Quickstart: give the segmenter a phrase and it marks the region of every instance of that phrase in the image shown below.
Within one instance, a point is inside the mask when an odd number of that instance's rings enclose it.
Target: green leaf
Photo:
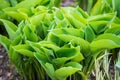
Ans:
[[[120,67],[120,57],[118,57],[118,59],[116,63],[116,65],[119,69]]]
[[[88,13],[84,11],[79,7],[77,7],[78,12],[85,18],[88,18],[89,17]]]
[[[28,5],[28,0],[25,0],[21,2],[14,7],[19,8],[24,8],[29,9],[34,6],[38,4],[39,4],[39,2],[43,1],[41,0],[29,0],[29,4]]]
[[[10,4],[5,0],[0,0],[1,5],[0,6],[0,10],[10,6]]]
[[[16,29],[17,31],[17,26],[11,22],[7,20],[0,19],[1,23],[2,21],[5,26],[5,28],[8,34],[10,39],[14,39],[16,37],[14,37]]]
[[[68,26],[69,25],[67,20],[65,19],[61,20],[63,21],[59,21],[57,24],[57,20],[55,20],[57,25],[56,24],[56,28],[67,28]]]
[[[39,25],[42,20],[44,19],[45,15],[43,12],[42,14],[38,14],[33,16],[30,18],[30,22],[35,25]]]
[[[41,41],[40,43],[37,43],[43,47],[47,48],[48,49],[54,50],[55,52],[60,49],[58,46],[53,43],[45,41]]]
[[[119,0],[115,0],[114,3],[114,7],[116,12],[117,10],[117,15],[120,19],[120,5],[119,7],[120,1]]]
[[[60,67],[64,65],[64,63],[70,60],[74,61],[79,62],[85,58],[83,56],[80,52],[80,48],[79,47],[71,48],[64,48],[66,47],[62,48],[57,51],[56,51],[55,55],[58,57],[52,60],[52,62],[55,63],[53,64],[57,66],[55,67]]]
[[[80,53],[80,48],[78,47],[74,48],[62,48],[57,51],[56,52],[56,56],[59,58],[65,57],[69,59],[70,61],[70,59],[73,60],[78,61],[78,62],[84,59],[83,55]],[[79,57],[79,58],[78,59],[78,57]]]
[[[87,19],[86,19],[79,14],[79,13],[75,11],[71,11],[71,15],[77,20],[83,23],[83,24],[87,24]]]
[[[64,19],[63,12],[62,14],[61,10],[57,10],[55,13],[55,18],[60,19],[58,20],[63,20]]]
[[[114,17],[114,13],[107,13],[103,15],[104,14],[102,14],[94,16],[90,16],[87,20],[89,21],[87,22],[96,21],[109,21]]]
[[[65,48],[58,50],[56,53],[57,57],[60,57],[58,58],[63,57],[73,57],[76,53],[75,54],[75,49],[67,48],[66,49]]]
[[[29,45],[37,52],[43,54],[47,57],[50,62],[51,60],[51,59],[55,57],[54,52],[55,51],[56,51],[60,48],[56,46],[55,45],[50,43],[51,42],[42,41],[38,43],[34,43],[34,42],[27,41],[27,44],[31,44]]]
[[[99,35],[95,40],[95,41],[103,39],[108,39],[113,41],[117,44],[120,45],[120,38],[114,34],[108,33],[104,33],[106,34]]]
[[[81,22],[74,17],[68,14],[67,15],[66,17],[70,23],[71,26],[72,24],[73,28],[81,29],[79,28],[85,27],[85,24]]]
[[[101,13],[102,11],[101,10],[103,9],[101,9],[104,5],[106,3],[103,3],[103,0],[97,0],[96,4],[93,6],[91,13],[92,15],[96,15]]]
[[[120,35],[120,27],[119,26],[117,27],[113,27],[106,30],[105,33],[111,33],[116,35]]]
[[[50,1],[48,0],[40,0],[39,4],[40,2],[40,5],[46,5],[47,6]]]
[[[63,44],[62,41],[59,40],[62,40],[62,39],[58,38],[60,34],[61,35],[62,34],[68,36],[73,35],[73,38],[74,36],[84,38],[84,33],[81,29],[67,28],[60,28],[62,29],[58,28],[60,29],[53,29],[48,35],[48,36],[47,40],[50,41],[54,42],[59,45],[62,45]],[[67,38],[63,37],[66,39],[64,41],[64,38],[63,41],[67,42],[73,40],[74,38],[72,39],[70,38],[71,39]],[[69,40],[65,41],[67,39]]]
[[[52,62],[56,68],[58,68],[62,67],[65,63],[66,62],[70,60],[72,58],[64,57],[60,57],[62,58],[58,58],[52,59]]]
[[[2,10],[0,10],[0,19],[6,19],[7,17],[4,11]],[[1,23],[0,22],[0,24],[1,24]]]
[[[37,59],[44,69],[46,69],[45,66],[46,63],[49,63],[49,61],[47,57],[43,54],[38,52],[37,51],[34,55],[36,59]]]
[[[18,45],[11,47],[17,52],[23,55],[30,57],[34,57],[34,50],[28,45]]]
[[[11,43],[13,46],[18,45],[18,44],[22,43],[22,39],[21,35],[18,35]]]
[[[90,25],[97,35],[98,34],[102,33],[108,28],[107,25],[109,22],[107,21],[93,21],[88,23],[90,24]]]
[[[18,9],[16,10],[17,9],[13,7],[9,7],[4,9],[5,14],[6,14],[19,22],[23,20],[29,19],[28,18],[28,17],[27,13],[19,11]]]
[[[8,52],[11,42],[7,37],[0,35],[0,45],[1,43]]]
[[[64,65],[66,67],[70,67],[70,66],[74,68],[76,68],[80,70],[82,69],[82,65],[76,62],[69,62]]]
[[[28,41],[25,42],[30,45],[36,52],[43,53],[44,51],[41,47],[41,45],[40,44]]]
[[[87,42],[92,42],[93,40],[96,36],[94,32],[90,26],[88,25],[85,29],[85,40],[89,41]]]
[[[59,29],[55,29],[50,32],[57,35],[65,34],[66,35],[70,35],[82,38],[84,38],[84,31],[81,29],[68,28],[63,28]]]
[[[44,18],[42,20],[43,24],[48,27],[49,27],[54,19],[54,15],[51,13],[52,14],[48,13],[44,15],[43,14]],[[47,11],[47,10],[46,9],[46,11]],[[42,16],[41,15],[41,17],[42,17]]]
[[[24,28],[23,30],[25,34],[26,39],[31,41],[36,42],[38,41],[38,37],[37,36],[34,32],[30,27],[32,26],[28,23]]]
[[[113,12],[113,8],[112,7],[113,7],[112,3],[112,0],[97,0],[96,4],[94,5],[91,11],[91,15],[94,15],[108,13]],[[111,6],[111,5],[112,5],[112,6]]]
[[[81,38],[69,35],[61,34],[62,35],[57,35],[51,34],[50,37],[50,41],[55,42],[57,44],[62,44],[64,43],[60,43],[60,40],[64,41],[65,43],[72,42],[70,43],[74,46],[80,46],[80,50],[81,52],[84,56],[88,56],[90,53],[90,44],[88,42]]]
[[[94,53],[99,52],[101,50],[110,49],[119,48],[120,46],[120,45],[117,44],[113,41],[109,39],[100,39],[102,40],[93,41],[91,44],[91,51]]]
[[[91,44],[91,48],[93,52],[95,52],[106,49],[110,49],[119,48],[120,46],[120,38],[117,36],[113,34],[107,33],[105,34],[103,34],[97,37]]]
[[[23,30],[26,24],[25,25],[25,21],[21,21],[19,24],[17,29],[15,33],[15,38],[19,35],[23,34]]]
[[[18,62],[22,60],[19,59],[21,59],[21,55],[17,52],[14,50],[13,51],[12,45],[10,45],[9,52],[8,51],[9,55],[8,53],[10,60],[16,65],[14,66],[18,65]]]
[[[72,75],[73,74],[78,71],[79,71],[79,69],[71,67],[63,67],[61,68],[56,70],[54,74],[55,80],[66,80],[68,76]]]
[[[61,5],[62,0],[55,0],[55,5],[56,7],[60,7]]]
[[[53,75],[55,71],[54,66],[53,68],[53,64],[47,63],[46,62],[45,67],[47,69],[45,69],[50,78],[53,79]]]
[[[18,0],[10,0],[9,2],[11,3],[12,7],[13,7],[18,4]]]

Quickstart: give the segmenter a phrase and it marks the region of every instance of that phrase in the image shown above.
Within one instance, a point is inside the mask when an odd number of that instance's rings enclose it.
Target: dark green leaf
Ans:
[[[92,42],[93,40],[96,36],[94,32],[90,26],[88,25],[85,29],[85,40],[89,41],[87,42]]]

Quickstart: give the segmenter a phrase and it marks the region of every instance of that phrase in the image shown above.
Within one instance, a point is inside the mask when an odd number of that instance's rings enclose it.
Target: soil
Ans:
[[[21,80],[22,77],[20,76],[14,66],[11,62],[8,57],[8,55],[4,48],[0,45],[0,80]]]

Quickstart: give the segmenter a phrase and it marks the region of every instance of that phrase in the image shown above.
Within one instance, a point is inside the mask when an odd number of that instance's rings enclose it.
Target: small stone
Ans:
[[[3,59],[3,56],[0,55],[0,59]]]

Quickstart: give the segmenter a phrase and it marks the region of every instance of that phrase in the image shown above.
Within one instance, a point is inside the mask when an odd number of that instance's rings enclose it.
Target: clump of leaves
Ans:
[[[120,48],[120,39],[119,32],[120,32],[119,28],[120,22],[119,18],[116,17],[116,12],[101,14],[93,16],[89,16],[85,11],[78,7],[75,8],[71,7],[63,7],[59,8],[53,7],[54,5],[54,0],[52,1],[47,5],[48,0],[46,0],[46,2],[40,0],[31,0],[30,4],[25,5],[27,1],[25,0],[18,4],[14,7],[5,8],[5,13],[9,16],[16,20],[17,20],[18,24],[14,24],[14,23],[8,20],[2,19],[0,19],[1,23],[3,23],[8,34],[8,38],[2,35],[0,35],[0,42],[5,48],[9,54],[8,54],[10,59],[14,64],[21,75],[23,75],[25,80],[34,80],[38,79],[43,80],[49,80],[50,77],[53,80],[67,80],[69,77],[74,80],[83,78],[83,80],[87,79],[94,68],[95,59],[102,55],[105,50],[111,51],[115,54],[117,52],[114,52],[116,48]],[[41,6],[43,2],[45,6]]]

